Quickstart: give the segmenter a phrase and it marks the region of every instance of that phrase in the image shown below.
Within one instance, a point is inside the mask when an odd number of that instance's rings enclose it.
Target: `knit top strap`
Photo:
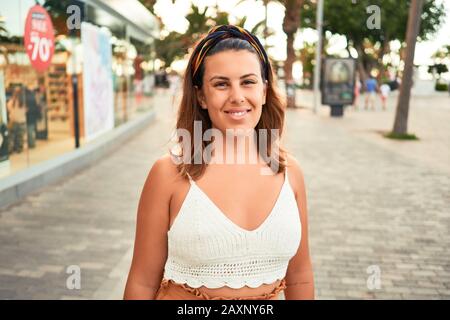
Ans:
[[[189,174],[189,173],[186,172],[186,174],[188,177],[189,181],[191,185],[194,184],[194,180],[192,178]]]

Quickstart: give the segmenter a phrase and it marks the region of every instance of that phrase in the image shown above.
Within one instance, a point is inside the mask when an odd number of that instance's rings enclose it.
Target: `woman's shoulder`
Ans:
[[[291,171],[299,173],[303,172],[302,171],[299,161],[297,160],[295,156],[288,152],[286,154],[286,166],[288,169],[289,174]]]
[[[146,180],[144,185],[143,190],[144,197],[150,198],[154,197],[159,199],[159,201],[163,201],[165,199],[170,200],[174,191],[179,187],[183,180],[178,173],[177,166],[172,160],[169,155],[164,155],[157,159],[153,164],[150,169]]]
[[[164,154],[155,161],[151,168],[150,173],[157,179],[163,180],[167,182],[173,182],[180,178],[176,163],[174,162],[173,157],[169,154]]]
[[[286,169],[288,173],[288,178],[296,195],[304,191],[304,187],[305,189],[303,171],[298,160],[291,154],[287,152],[286,159]]]

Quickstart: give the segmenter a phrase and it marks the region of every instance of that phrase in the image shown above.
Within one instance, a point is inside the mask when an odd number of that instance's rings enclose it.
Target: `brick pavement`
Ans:
[[[307,185],[312,253],[316,275],[317,292],[318,298],[329,299],[365,298],[370,299],[409,299],[422,298],[429,299],[450,298],[450,256],[449,252],[450,196],[450,108],[445,103],[449,97],[440,96],[434,97],[416,97],[412,103],[410,114],[410,132],[415,132],[422,140],[411,142],[401,142],[382,138],[378,131],[388,130],[392,127],[394,116],[395,96],[390,99],[387,111],[347,110],[344,118],[337,119],[329,117],[329,109],[324,107],[315,115],[308,109],[294,110],[288,120],[288,143],[302,164]],[[381,290],[369,290],[367,286],[368,275],[367,268],[372,265],[378,266],[381,272]]]

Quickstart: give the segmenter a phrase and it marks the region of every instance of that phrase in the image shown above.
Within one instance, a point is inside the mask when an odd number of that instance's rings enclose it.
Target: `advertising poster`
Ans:
[[[50,66],[54,50],[54,31],[51,19],[46,10],[41,5],[35,5],[28,12],[25,24],[24,43],[27,54],[33,67],[38,71],[44,71]]]
[[[84,115],[85,137],[87,141],[91,140],[100,135],[112,129],[114,125],[113,92],[112,63],[112,49],[110,40],[111,36],[107,30],[101,29],[88,23],[83,22],[81,26],[81,37],[83,49],[83,79],[84,101]]]
[[[324,69],[322,87],[322,104],[331,106],[336,105],[352,105],[354,97],[355,73],[355,68],[356,64],[354,59],[350,58],[326,58],[324,61]]]

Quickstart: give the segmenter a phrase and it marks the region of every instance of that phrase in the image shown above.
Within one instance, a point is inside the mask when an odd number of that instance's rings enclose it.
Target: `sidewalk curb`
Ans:
[[[155,120],[155,111],[153,110],[137,119],[132,120],[107,133],[86,145],[57,157],[29,167],[12,175],[1,179],[0,192],[0,210],[17,202],[26,196],[42,188],[80,171],[93,164],[121,145],[127,140],[144,129],[148,125]]]

